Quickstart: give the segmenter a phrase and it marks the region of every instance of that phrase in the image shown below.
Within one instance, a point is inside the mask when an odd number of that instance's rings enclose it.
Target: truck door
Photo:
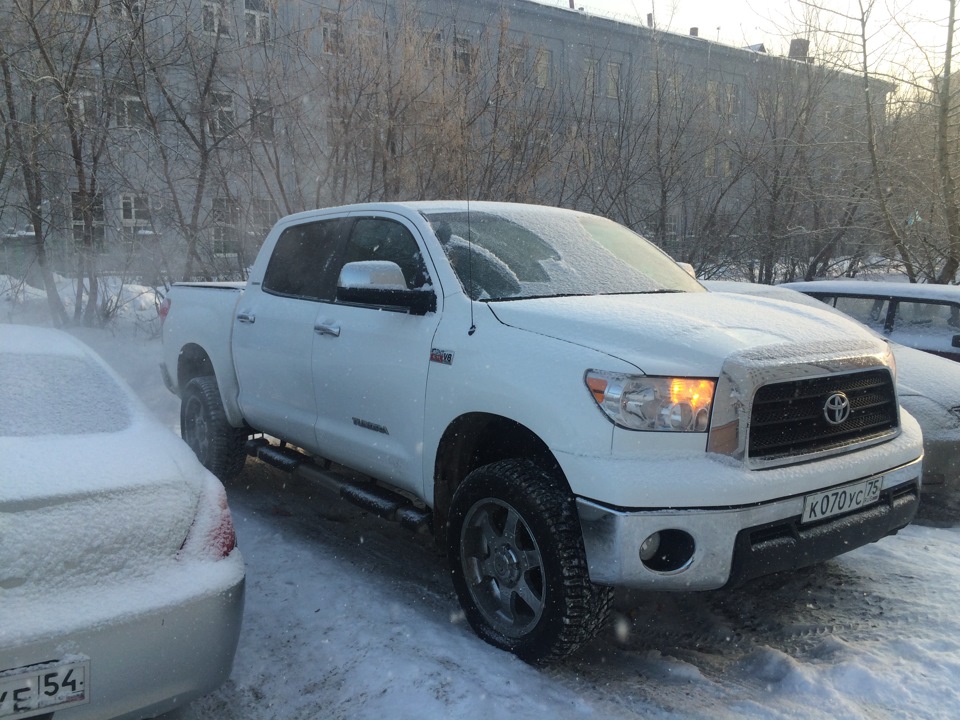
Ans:
[[[255,428],[268,429],[271,434],[311,450],[315,442],[316,402],[313,383],[314,322],[322,301],[335,298],[335,277],[333,263],[343,221],[337,219],[318,221],[292,226],[283,231],[275,246],[261,284],[251,283],[238,306],[233,335],[235,367],[240,389],[240,403],[247,421]]]
[[[422,447],[425,391],[432,342],[439,320],[439,311],[417,316],[398,309],[322,302],[316,324],[319,329],[314,338],[314,387],[318,411],[315,437],[322,453],[329,458],[416,492],[422,489]],[[432,283],[417,230],[397,217],[366,216],[354,218],[335,273],[347,262],[370,260],[389,260],[399,265],[411,290]]]

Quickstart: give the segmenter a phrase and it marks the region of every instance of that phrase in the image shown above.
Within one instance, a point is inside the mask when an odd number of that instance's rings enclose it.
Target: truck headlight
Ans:
[[[707,432],[716,382],[712,379],[641,376],[590,370],[585,374],[585,383],[597,403],[607,416],[618,426],[634,430],[693,432]]]

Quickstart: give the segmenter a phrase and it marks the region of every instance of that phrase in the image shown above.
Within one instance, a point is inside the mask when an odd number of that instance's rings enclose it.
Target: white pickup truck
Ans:
[[[536,664],[570,655],[606,621],[614,586],[683,591],[712,589],[826,559],[891,534],[911,522],[918,504],[922,451],[919,427],[897,404],[894,360],[885,342],[834,314],[779,301],[710,293],[656,247],[613,221],[570,210],[504,203],[415,202],[358,205],[305,212],[281,219],[267,237],[246,283],[175,284],[165,302],[163,373],[169,388],[181,397],[181,434],[208,468],[225,480],[238,473],[249,453],[414,529],[432,531],[447,553],[454,584],[468,622],[483,639]]]

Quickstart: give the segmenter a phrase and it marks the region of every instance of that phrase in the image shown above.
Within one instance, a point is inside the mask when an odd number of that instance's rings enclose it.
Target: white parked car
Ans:
[[[900,403],[920,424],[923,432],[924,460],[922,495],[924,501],[922,507],[923,513],[928,516],[960,518],[960,402],[960,365],[932,354],[891,342],[896,360]],[[703,281],[703,285],[714,292],[731,292],[781,300],[817,307],[824,306],[821,301],[783,285],[773,286],[731,281]],[[892,285],[895,283],[867,283],[862,285]]]
[[[804,293],[821,301],[850,316],[899,344],[925,351],[960,362],[960,287],[947,285],[903,283],[886,281],[862,281],[847,279],[785,283],[780,286]]]
[[[153,717],[216,688],[229,676],[240,630],[244,596],[244,570],[224,489],[176,435],[156,421],[93,350],[62,331],[0,323],[0,718],[54,717],[61,720]]]

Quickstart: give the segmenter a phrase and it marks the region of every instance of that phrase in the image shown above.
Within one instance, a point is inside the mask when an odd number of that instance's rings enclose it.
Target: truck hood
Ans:
[[[632,364],[645,374],[717,377],[725,359],[735,353],[769,347],[772,361],[779,355],[790,355],[792,347],[802,345],[808,352],[822,345],[824,354],[852,351],[882,352],[885,343],[857,324],[825,310],[759,297],[706,292],[560,297],[489,303],[489,307],[499,321],[506,325],[603,352]]]

